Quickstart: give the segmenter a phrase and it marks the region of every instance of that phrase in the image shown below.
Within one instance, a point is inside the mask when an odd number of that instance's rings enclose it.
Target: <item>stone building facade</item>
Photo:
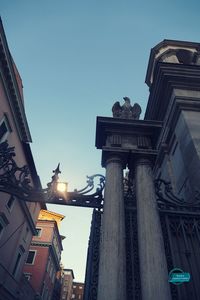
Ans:
[[[33,299],[35,295],[33,290],[29,283],[23,275],[23,267],[27,258],[28,252],[32,237],[36,232],[35,226],[40,209],[47,207],[38,203],[26,203],[12,193],[12,184],[10,184],[10,194],[2,192],[0,192],[0,287],[0,299],[8,300],[13,299]],[[15,162],[20,168],[25,165],[29,166],[31,185],[36,188],[40,188],[40,181],[35,166],[30,147],[31,137],[25,113],[22,83],[19,73],[10,53],[7,42],[3,26],[0,19],[0,144],[1,142],[0,151],[1,160],[0,163],[0,173],[2,177],[5,170],[4,162],[9,160],[10,176],[10,180],[16,167]],[[12,154],[12,150],[8,147],[15,147],[15,158]],[[23,179],[23,175],[26,170],[21,169],[21,173],[22,177],[19,181]],[[6,182],[7,178],[1,178],[2,181]],[[1,144],[7,140],[8,144]],[[4,157],[5,161],[1,158]]]
[[[198,253],[200,248],[199,230],[200,220],[200,161],[199,157],[200,149],[200,55],[198,43],[164,40],[151,50],[146,79],[150,93],[144,120],[138,120],[141,110],[138,104],[132,106],[128,97],[124,98],[125,102],[122,106],[117,101],[113,107],[113,118],[97,117],[96,142],[96,147],[102,150],[102,165],[106,170],[106,181],[103,211],[94,210],[89,246],[84,300],[105,300],[138,299],[147,300],[158,299],[167,300],[174,299],[185,300],[190,299],[195,300],[199,299],[198,287],[200,283],[199,267],[200,261]],[[178,285],[171,283],[169,274],[175,269],[177,272],[190,274],[191,280]],[[128,175],[123,174],[126,169]]]
[[[72,269],[63,269],[62,276],[63,277],[62,280],[61,295],[60,300],[71,300],[72,298],[73,290],[73,286],[74,274]]]
[[[38,296],[40,295],[41,299],[48,300],[53,299],[53,292],[57,273],[60,269],[60,265],[62,246],[62,238],[59,232],[58,227],[64,216],[60,214],[45,210],[41,210],[36,225],[36,229],[37,233],[32,239],[31,244],[25,266],[23,270],[25,275]],[[55,295],[54,297],[55,300],[59,300],[60,299],[55,299]]]
[[[84,283],[79,282],[75,282],[74,280],[73,285],[73,290],[72,294],[71,299],[76,300],[83,300],[84,290]]]

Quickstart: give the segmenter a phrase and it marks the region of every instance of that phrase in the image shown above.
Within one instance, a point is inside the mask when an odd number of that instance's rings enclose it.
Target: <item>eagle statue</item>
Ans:
[[[125,118],[137,120],[139,119],[141,112],[142,111],[140,105],[137,103],[136,103],[132,106],[131,107],[131,102],[129,97],[125,97],[123,98],[125,102],[122,106],[121,106],[119,101],[115,102],[112,108],[113,117],[116,118]]]

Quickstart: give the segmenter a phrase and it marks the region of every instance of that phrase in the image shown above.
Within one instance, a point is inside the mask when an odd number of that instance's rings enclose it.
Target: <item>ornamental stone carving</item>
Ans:
[[[112,108],[113,116],[115,118],[121,118],[138,120],[140,116],[142,110],[141,109],[140,105],[137,103],[136,103],[132,106],[131,107],[130,98],[126,97],[122,98],[124,99],[125,103],[121,106],[119,102],[120,101],[115,102]]]

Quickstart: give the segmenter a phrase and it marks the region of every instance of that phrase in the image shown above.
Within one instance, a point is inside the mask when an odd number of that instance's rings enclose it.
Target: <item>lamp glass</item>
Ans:
[[[63,182],[57,182],[56,189],[58,192],[65,193],[67,190],[67,183]]]

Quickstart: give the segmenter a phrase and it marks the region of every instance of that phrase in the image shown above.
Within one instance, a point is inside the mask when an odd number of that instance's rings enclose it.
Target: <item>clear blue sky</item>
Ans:
[[[189,1],[177,0],[160,1],[110,0],[31,0],[0,0],[0,11],[10,50],[23,80],[26,112],[33,140],[32,149],[37,169],[44,187],[51,178],[53,170],[60,161],[62,171],[61,178],[69,182],[69,189],[84,187],[85,181],[85,176],[105,172],[101,167],[101,152],[95,148],[95,136],[96,116],[111,116],[111,109],[114,102],[118,100],[122,101],[122,96],[129,96],[133,102],[139,102],[144,112],[148,98],[148,89],[144,82],[150,50],[154,46],[164,39],[174,39],[200,42],[199,18],[200,2],[193,0]],[[74,269],[76,280],[84,281],[86,251],[92,210],[66,207],[50,206],[48,208],[66,216],[60,229],[62,235],[66,235],[62,260],[65,267]]]

